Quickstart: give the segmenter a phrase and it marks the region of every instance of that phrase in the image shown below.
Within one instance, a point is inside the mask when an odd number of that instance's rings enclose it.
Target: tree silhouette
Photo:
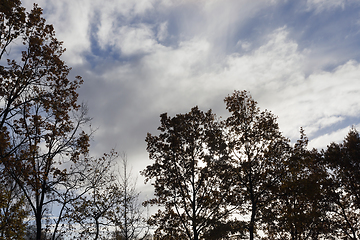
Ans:
[[[152,184],[155,188],[155,198],[147,202],[147,204],[154,204],[164,207],[151,217],[150,224],[158,226],[155,232],[156,239],[190,239],[194,240],[210,238],[215,227],[221,225],[227,218],[230,210],[224,205],[228,190],[225,179],[221,180],[219,176],[221,165],[227,155],[225,143],[223,139],[221,124],[215,119],[215,115],[211,111],[203,112],[194,106],[188,114],[178,114],[174,117],[168,117],[166,113],[161,115],[160,135],[156,136],[148,134],[146,138],[148,155],[154,162],[141,173],[146,177],[146,181],[153,181]]]
[[[337,229],[341,238],[346,239],[360,239],[360,157],[360,136],[356,129],[352,128],[347,135],[342,144],[333,143],[329,145],[324,153],[324,162],[328,168],[332,183],[328,188],[328,193],[327,198],[331,200],[332,206],[330,213],[334,225],[334,229]]]
[[[226,108],[231,114],[226,120],[226,130],[227,142],[230,154],[229,165],[230,174],[234,177],[234,197],[230,203],[238,208],[238,213],[242,215],[248,215],[250,220],[246,222],[246,228],[249,233],[250,240],[254,239],[255,234],[267,212],[269,205],[276,197],[273,193],[281,183],[284,170],[284,165],[282,164],[289,155],[289,149],[288,140],[282,136],[274,115],[267,111],[261,111],[257,106],[257,102],[245,91],[237,91],[225,98]],[[239,228],[239,233],[243,230]]]
[[[267,239],[290,239],[294,240],[317,239],[324,237],[330,237],[327,233],[331,232],[331,227],[327,212],[329,208],[329,201],[326,197],[326,193],[325,189],[331,184],[328,179],[328,174],[321,160],[322,156],[316,149],[311,150],[307,150],[308,140],[304,133],[303,129],[301,129],[301,137],[292,148],[290,157],[283,162],[285,170],[280,186],[276,191],[277,198],[270,204],[269,212],[266,229]]]

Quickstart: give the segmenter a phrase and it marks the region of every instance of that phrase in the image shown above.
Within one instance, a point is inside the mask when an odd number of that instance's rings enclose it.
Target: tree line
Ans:
[[[360,239],[360,135],[353,127],[341,144],[331,143],[325,150],[307,149],[308,140],[302,128],[300,132],[300,138],[294,145],[282,135],[274,115],[267,110],[261,111],[256,102],[247,91],[235,91],[232,95],[227,96],[224,101],[230,116],[223,120],[217,117],[211,110],[204,112],[195,107],[188,113],[169,117],[166,113],[161,115],[158,135],[148,134],[146,139],[149,156],[153,163],[141,173],[154,185],[155,197],[144,204],[162,206],[158,212],[151,217],[149,223],[156,226],[155,239],[256,239],[277,240],[288,239],[294,240],[317,239]]]
[[[53,26],[48,24],[42,16],[42,9],[36,5],[27,13],[20,0],[3,0],[0,4],[0,225],[0,239],[137,239],[146,239],[151,227],[155,239],[187,239],[191,240],[208,239],[262,239],[266,240],[345,239],[360,239],[360,135],[353,127],[342,143],[331,143],[325,150],[307,149],[308,140],[303,129],[300,130],[300,138],[294,145],[281,133],[275,116],[267,110],[261,111],[256,102],[247,91],[235,91],[223,100],[230,115],[225,119],[218,118],[211,110],[205,112],[194,106],[190,112],[172,117],[165,113],[160,116],[159,134],[148,134],[146,139],[149,158],[153,162],[140,173],[154,186],[154,197],[144,202],[143,206],[158,206],[159,210],[145,221],[138,191],[131,176],[126,156],[122,155],[117,165],[118,154],[112,150],[101,157],[91,156],[89,149],[92,132],[86,106],[79,104],[77,91],[83,82],[80,75],[71,80],[67,77],[71,70],[60,57],[65,50],[56,38]]]

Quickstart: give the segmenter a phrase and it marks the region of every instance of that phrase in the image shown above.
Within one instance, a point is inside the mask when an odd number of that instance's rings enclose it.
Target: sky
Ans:
[[[159,116],[166,111],[171,117],[176,114],[189,112],[192,107],[196,106],[205,111],[211,108],[219,116],[227,117],[223,99],[235,90],[247,90],[258,103],[261,110],[267,109],[277,116],[281,132],[294,142],[299,138],[299,131],[302,126],[310,140],[309,146],[322,149],[332,142],[341,142],[352,125],[360,129],[360,0],[118,0],[36,0],[37,4],[43,8],[45,19],[54,26],[57,38],[63,42],[66,49],[62,59],[72,68],[70,79],[77,75],[83,76],[84,83],[79,91],[79,99],[88,105],[93,127],[97,129],[92,139],[92,152],[98,156],[114,148],[119,152],[125,152],[135,175],[153,162],[147,156],[145,138],[147,133],[158,134]],[[24,5],[29,11],[33,4],[34,0],[23,0]],[[150,186],[144,186],[140,183],[142,190],[147,192]]]

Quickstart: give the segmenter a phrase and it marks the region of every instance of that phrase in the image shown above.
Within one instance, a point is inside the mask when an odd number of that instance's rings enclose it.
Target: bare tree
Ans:
[[[119,187],[122,191],[123,195],[123,200],[120,205],[117,206],[118,210],[118,214],[115,216],[114,220],[116,228],[115,235],[115,239],[133,240],[138,239],[143,239],[147,236],[149,232],[149,228],[144,217],[144,208],[141,203],[139,197],[140,193],[137,189],[136,182],[137,178],[132,175],[132,168],[129,169],[129,165],[127,157],[124,152],[121,156],[121,167],[119,170],[119,176],[118,183]]]
[[[86,183],[86,193],[84,190],[74,199],[70,203],[71,207],[67,209],[66,217],[69,223],[76,225],[76,230],[81,238],[87,237],[91,237],[95,240],[100,239],[109,239],[109,237],[111,230],[110,228],[114,226],[113,221],[114,217],[117,213],[117,207],[123,200],[123,196],[122,189],[118,186],[114,170],[115,160],[117,156],[116,152],[112,152],[99,159],[93,159],[90,165],[91,167],[89,174],[84,173],[81,180]]]

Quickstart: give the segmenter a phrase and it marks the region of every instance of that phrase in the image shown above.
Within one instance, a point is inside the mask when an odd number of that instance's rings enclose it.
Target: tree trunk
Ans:
[[[250,236],[250,240],[253,240],[254,238],[254,228],[255,222],[256,210],[256,206],[253,205],[252,210],[251,218],[249,228]]]
[[[98,218],[95,219],[96,225],[96,234],[94,240],[97,240],[99,236],[99,223]]]
[[[41,216],[41,209],[38,209],[36,217],[36,240],[41,240],[42,229]]]

